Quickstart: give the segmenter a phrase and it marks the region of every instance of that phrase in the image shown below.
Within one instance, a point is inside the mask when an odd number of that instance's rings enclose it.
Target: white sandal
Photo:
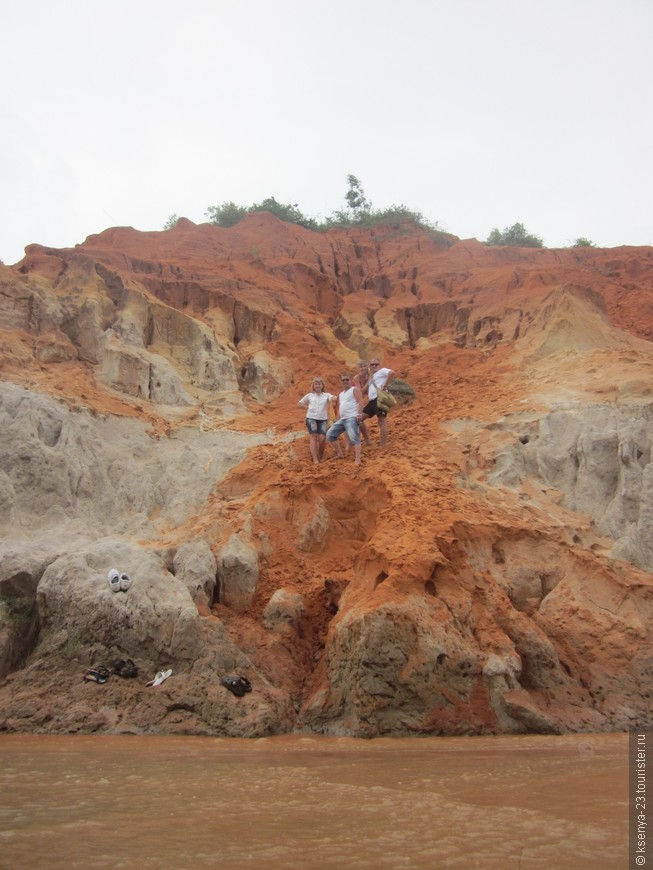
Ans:
[[[161,671],[157,673],[154,679],[146,684],[149,687],[157,686],[163,683],[166,679],[172,675],[172,670],[170,669],[165,671]]]

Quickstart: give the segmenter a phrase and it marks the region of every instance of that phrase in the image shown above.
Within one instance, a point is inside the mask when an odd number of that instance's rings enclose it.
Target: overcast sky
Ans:
[[[204,223],[207,207],[231,200],[246,206],[271,196],[319,219],[344,206],[347,174],[357,175],[375,208],[404,203],[459,237],[485,239],[491,230],[520,222],[549,246],[566,246],[582,235],[602,246],[653,245],[653,2],[646,0],[284,0],[111,0],[25,0],[3,4],[0,68],[0,258],[9,265],[20,259],[27,243],[67,248],[112,225],[159,231],[172,213]]]

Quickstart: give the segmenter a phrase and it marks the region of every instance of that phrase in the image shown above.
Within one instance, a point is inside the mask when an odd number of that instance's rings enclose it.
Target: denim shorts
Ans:
[[[327,420],[322,420],[310,418],[306,418],[306,427],[309,433],[312,434],[325,435],[327,431]]]
[[[359,424],[356,417],[351,418],[341,419],[335,422],[329,429],[327,433],[327,441],[335,441],[345,431],[351,444],[360,444],[359,428]]]

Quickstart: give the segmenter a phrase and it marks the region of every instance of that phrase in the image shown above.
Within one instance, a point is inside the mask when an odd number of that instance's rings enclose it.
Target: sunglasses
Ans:
[[[381,364],[379,363],[370,363],[370,366],[378,367]]]
[[[348,382],[352,379],[348,378],[341,378],[341,382],[343,383]]]

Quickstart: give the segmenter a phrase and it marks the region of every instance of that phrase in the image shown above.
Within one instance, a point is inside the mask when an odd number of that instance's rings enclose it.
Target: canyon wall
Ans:
[[[653,529],[653,248],[503,249],[405,224],[314,233],[259,212],[229,230],[183,220],[159,234],[114,227],[69,250],[30,245],[22,262],[0,268],[0,729],[6,731],[212,734],[250,736],[296,731],[358,735],[597,731],[652,727]],[[329,451],[321,465],[311,463],[300,400],[318,374],[331,392],[339,392],[339,374],[376,355],[406,384],[389,418],[389,444],[381,450],[375,420],[360,468]],[[131,657],[140,676],[93,684],[82,679],[87,669]],[[220,681],[229,674],[246,676],[253,691],[237,698]],[[110,568],[129,573],[131,588],[114,593],[106,580]],[[161,686],[146,685],[163,668],[173,673]]]

